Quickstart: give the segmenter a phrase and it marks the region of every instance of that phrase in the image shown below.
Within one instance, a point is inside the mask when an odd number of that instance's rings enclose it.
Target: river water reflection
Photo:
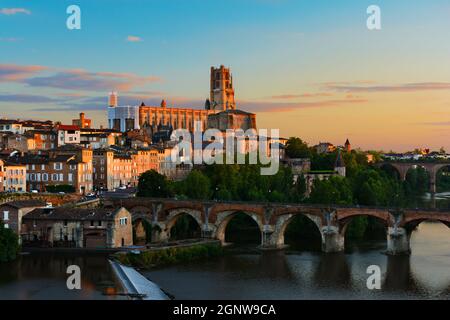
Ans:
[[[104,289],[108,287],[117,289],[120,292],[120,285],[116,280],[105,254],[87,254],[78,252],[64,253],[48,253],[35,252],[20,256],[17,260],[11,263],[0,263],[0,299],[37,299],[41,300],[76,299],[123,299],[123,296],[107,296],[103,295]],[[66,272],[68,265],[78,265],[81,270],[81,290],[68,290],[66,283],[68,275]]]
[[[364,243],[347,244],[347,252],[340,254],[322,254],[318,252],[275,252],[247,254],[237,253],[209,260],[205,260],[144,272],[146,276],[178,299],[450,299],[450,230],[445,225],[437,223],[422,223],[411,237],[412,256],[391,257],[381,254],[386,245],[385,241]],[[73,251],[72,253],[33,253],[22,256],[14,263],[0,264],[0,299],[123,299],[123,296],[106,296],[102,294],[105,287],[114,287],[120,291],[120,286],[115,279],[105,254],[82,254]],[[66,286],[66,267],[72,264],[80,265],[82,272],[82,290],[68,290]],[[379,265],[382,271],[382,290],[368,290],[366,286],[367,275],[366,270],[369,265]]]
[[[450,299],[450,231],[444,224],[424,223],[413,233],[411,241],[412,256],[391,257],[380,253],[385,249],[386,242],[365,243],[353,244],[344,254],[327,254],[304,252],[272,252],[261,254],[243,254],[231,255],[208,261],[202,261],[143,273],[149,278],[178,299]],[[367,276],[366,271],[369,265],[378,265],[382,271],[382,290],[368,290],[366,284]]]

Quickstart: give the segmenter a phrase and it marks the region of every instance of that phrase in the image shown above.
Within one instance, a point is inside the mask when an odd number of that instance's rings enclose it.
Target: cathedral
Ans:
[[[222,64],[219,68],[211,67],[210,80],[210,96],[206,100],[204,109],[168,107],[164,99],[159,106],[150,106],[142,102],[140,106],[118,106],[118,95],[114,92],[110,93],[108,111],[108,122],[109,128],[124,132],[135,130],[144,129],[153,135],[157,133],[159,127],[165,131],[170,131],[178,129],[186,129],[192,132],[199,130],[204,131],[210,128],[214,128],[223,131],[230,129],[256,129],[256,116],[255,114],[236,109],[236,106],[233,83],[233,78],[229,68],[225,68]]]

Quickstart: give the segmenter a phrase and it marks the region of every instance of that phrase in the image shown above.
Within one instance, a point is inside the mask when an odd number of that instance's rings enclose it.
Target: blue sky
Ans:
[[[97,124],[106,123],[102,104],[109,89],[118,89],[122,103],[139,104],[141,99],[150,104],[166,98],[170,105],[201,106],[209,91],[209,67],[223,64],[231,67],[234,75],[237,99],[242,108],[257,113],[259,126],[280,127],[286,136],[299,135],[312,143],[326,139],[336,143],[348,136],[364,147],[407,149],[419,144],[445,145],[442,137],[447,119],[442,117],[450,105],[450,69],[449,58],[450,3],[446,1],[391,0],[387,1],[344,0],[338,1],[318,0],[312,1],[290,0],[165,0],[11,1],[5,0],[0,3],[0,9],[22,8],[26,11],[0,15],[0,66],[0,105],[1,115],[12,117],[35,117],[69,121],[81,110],[89,112]],[[406,141],[406,135],[386,146],[371,134],[382,112],[389,123],[393,107],[398,107],[398,114],[409,113],[403,122],[398,119],[398,127],[411,132],[416,138]],[[366,29],[366,8],[372,4],[380,5],[382,15],[382,30],[373,32]],[[73,3],[81,7],[81,30],[67,30],[66,25],[66,8]],[[327,130],[317,131],[318,123],[324,124]],[[131,35],[141,41],[126,41]],[[429,127],[415,123],[429,123]],[[338,118],[340,125],[332,124]]]

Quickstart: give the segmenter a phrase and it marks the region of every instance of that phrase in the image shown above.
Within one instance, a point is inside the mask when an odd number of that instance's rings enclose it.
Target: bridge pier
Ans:
[[[152,237],[151,242],[154,243],[168,242],[170,237],[166,229],[163,229],[158,226],[157,228],[152,228]]]
[[[410,244],[410,235],[405,228],[397,228],[389,227],[387,235],[387,249],[386,253],[390,255],[408,255],[411,253]]]
[[[201,238],[206,239],[213,239],[214,237],[214,228],[210,224],[206,223],[201,226]]]
[[[327,253],[335,253],[344,251],[345,238],[339,231],[337,227],[332,227],[326,226],[328,227],[323,227],[321,231],[322,237],[322,252]]]
[[[261,244],[260,248],[264,250],[281,250],[286,248],[287,247],[284,243],[284,236],[282,239],[275,231],[275,226],[269,225],[264,225],[261,234]]]

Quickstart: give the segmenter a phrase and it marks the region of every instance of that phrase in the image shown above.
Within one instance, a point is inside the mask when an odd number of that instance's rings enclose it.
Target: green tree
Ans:
[[[210,181],[208,177],[198,170],[192,170],[184,181],[184,194],[191,199],[205,200],[210,198]]]
[[[291,158],[310,158],[311,156],[311,152],[307,144],[297,137],[290,137],[287,142],[286,145],[286,155]]]
[[[171,197],[173,193],[171,184],[165,176],[160,174],[154,170],[151,170],[144,173],[139,177],[138,188],[137,196],[142,197],[151,197],[162,198]]]
[[[303,174],[302,174],[300,175],[299,175],[296,182],[294,186],[294,192],[293,197],[294,201],[300,202],[304,200],[305,198],[307,189],[306,180]]]
[[[315,180],[313,184],[311,193],[309,198],[309,202],[318,204],[333,205],[347,205],[352,203],[352,191],[348,180],[342,177],[335,176],[328,179],[320,180]]]
[[[15,259],[17,255],[19,250],[18,237],[11,229],[4,227],[3,223],[0,222],[0,262],[4,262],[11,261]]]

